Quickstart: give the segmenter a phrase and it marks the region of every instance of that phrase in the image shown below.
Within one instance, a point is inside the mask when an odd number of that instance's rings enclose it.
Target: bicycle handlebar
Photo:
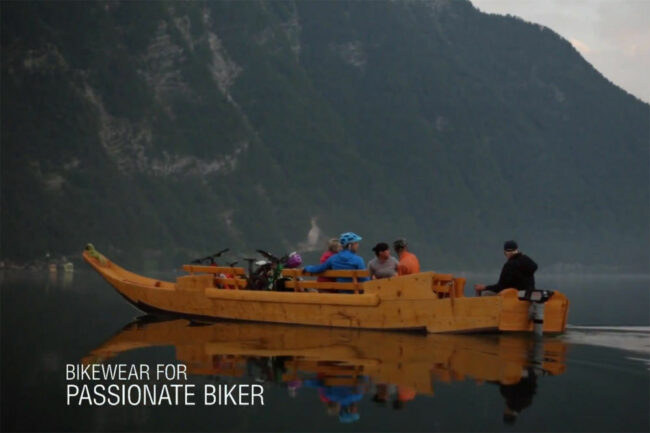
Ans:
[[[229,247],[211,255],[201,258],[196,259],[192,261],[191,260],[191,264],[199,264],[203,262],[208,260],[212,260],[213,261],[214,259],[219,257],[225,253],[229,251]]]

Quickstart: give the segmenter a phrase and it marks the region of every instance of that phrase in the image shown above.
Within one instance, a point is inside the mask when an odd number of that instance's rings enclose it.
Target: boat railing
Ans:
[[[362,289],[360,279],[369,277],[369,270],[328,270],[318,274],[305,273],[300,269],[282,269],[282,276],[285,280],[284,287],[295,292],[314,291],[328,293],[348,292],[361,293]],[[240,267],[210,266],[198,265],[183,265],[182,269],[191,275],[200,274],[212,274],[215,287],[233,289],[245,289],[248,284],[245,269]],[[326,277],[333,281],[318,281],[314,279],[303,279],[311,277]],[[345,278],[351,280],[347,282],[337,282],[336,278]]]
[[[361,278],[369,277],[369,270],[328,270],[318,274],[307,273],[300,269],[283,269],[281,274],[285,291],[331,293],[363,293]],[[183,269],[191,275],[202,274],[212,274],[214,283],[213,287],[231,289],[246,289],[249,283],[245,269],[240,267],[184,265]],[[456,278],[451,274],[432,273],[431,282],[431,290],[438,299],[463,297],[465,278]],[[318,281],[315,277],[324,277],[332,281]],[[344,278],[350,281],[340,282],[336,280],[340,278]]]
[[[237,276],[245,276],[246,272],[244,268],[240,267],[213,266],[198,265],[183,265],[182,269],[190,274],[200,273],[215,274],[221,274]]]
[[[210,287],[216,287],[230,289],[245,289],[248,285],[248,281],[245,269],[241,267],[233,267],[205,265],[183,265],[183,270],[189,273],[190,276],[194,276],[197,274],[208,274],[212,275]],[[182,280],[188,279],[186,277],[182,277],[178,279],[179,285]]]

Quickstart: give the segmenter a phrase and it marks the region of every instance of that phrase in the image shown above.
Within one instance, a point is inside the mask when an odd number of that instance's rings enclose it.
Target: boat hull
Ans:
[[[363,294],[350,294],[237,290],[217,289],[210,284],[212,276],[195,275],[196,284],[178,284],[156,280],[131,273],[105,258],[99,259],[84,251],[84,259],[112,286],[126,299],[136,307],[148,313],[181,315],[209,319],[222,319],[368,329],[405,330],[425,330],[431,333],[452,332],[511,331],[532,331],[532,324],[528,317],[528,302],[516,299],[516,290],[506,290],[498,296],[486,297],[453,297],[439,298],[432,290],[433,272],[369,281],[362,284]],[[545,332],[561,332],[565,329],[568,304],[565,296],[556,292],[546,307]]]

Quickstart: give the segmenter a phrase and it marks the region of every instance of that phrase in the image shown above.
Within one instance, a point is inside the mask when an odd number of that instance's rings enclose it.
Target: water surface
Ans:
[[[609,276],[539,277],[537,286],[560,288],[571,300],[567,334],[537,342],[529,336],[507,335],[449,336],[225,322],[203,325],[180,320],[155,321],[132,308],[96,274],[83,271],[69,277],[24,272],[2,273],[2,431],[19,431],[155,431],[506,431],[648,431],[650,399],[649,348],[649,279],[643,276]],[[264,390],[264,406],[116,407],[66,406],[65,364],[83,362],[147,364],[182,362],[189,367],[188,382],[196,385],[261,384]],[[483,277],[468,275],[468,284],[489,281]]]

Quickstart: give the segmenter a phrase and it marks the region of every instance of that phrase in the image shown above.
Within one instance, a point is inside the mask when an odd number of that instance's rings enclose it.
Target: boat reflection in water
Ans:
[[[202,324],[182,319],[158,321],[149,315],[130,324],[83,359],[84,363],[102,362],[129,350],[160,346],[175,346],[177,360],[186,364],[189,375],[207,375],[246,378],[286,387],[290,396],[295,397],[301,388],[315,388],[328,413],[339,418],[340,422],[353,422],[359,419],[358,402],[367,396],[379,404],[401,409],[418,395],[434,395],[434,382],[450,382],[471,379],[479,383],[487,382],[497,384],[505,401],[504,422],[514,422],[519,412],[531,404],[539,376],[563,374],[566,343],[552,339],[537,339],[528,335],[474,335],[420,334],[248,323],[222,322]]]

